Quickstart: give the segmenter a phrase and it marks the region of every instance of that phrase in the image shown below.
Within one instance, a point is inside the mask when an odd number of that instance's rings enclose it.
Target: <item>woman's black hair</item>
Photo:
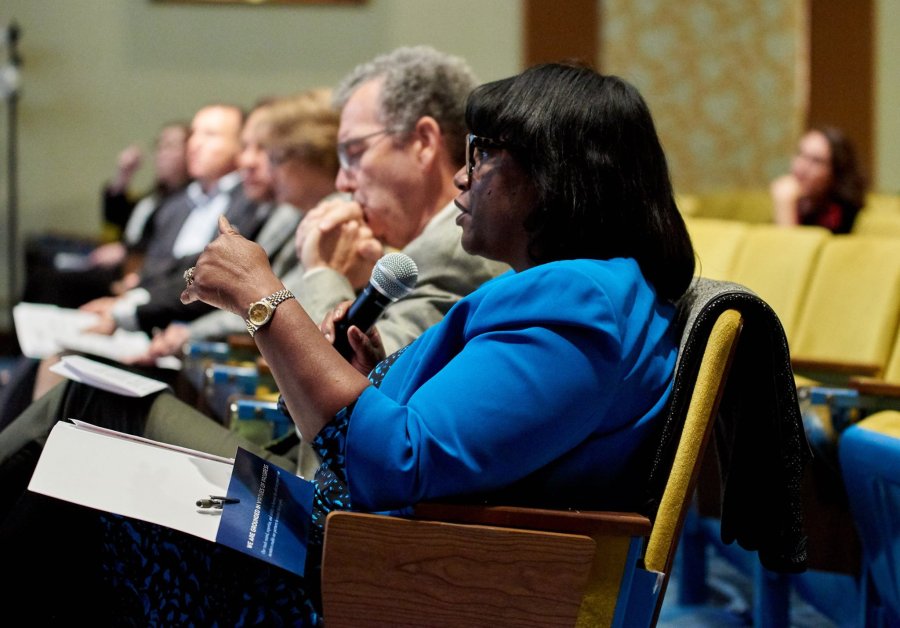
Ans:
[[[632,257],[637,260],[644,275],[662,297],[676,299],[687,289],[694,272],[694,252],[684,222],[675,204],[666,161],[648,107],[636,89],[619,77],[602,75],[587,67],[574,64],[546,64],[535,66],[518,75],[479,86],[469,96],[465,118],[471,133],[500,141],[527,171],[538,191],[538,203],[524,224],[530,234],[529,255],[538,263],[563,259]]]

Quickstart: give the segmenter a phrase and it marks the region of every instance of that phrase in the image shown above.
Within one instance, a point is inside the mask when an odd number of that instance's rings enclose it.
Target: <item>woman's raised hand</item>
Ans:
[[[181,297],[182,303],[188,304],[198,300],[245,318],[250,304],[283,288],[283,284],[272,271],[265,251],[257,244],[241,236],[222,215],[219,219],[219,236],[208,245],[200,256]]]

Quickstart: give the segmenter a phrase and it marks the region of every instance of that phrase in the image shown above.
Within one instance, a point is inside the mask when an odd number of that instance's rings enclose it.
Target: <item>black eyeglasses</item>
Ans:
[[[475,160],[475,152],[477,148],[490,148],[501,149],[506,147],[505,143],[489,138],[468,133],[466,139],[466,170],[468,181],[468,185],[471,185],[471,180],[472,174],[476,165]]]

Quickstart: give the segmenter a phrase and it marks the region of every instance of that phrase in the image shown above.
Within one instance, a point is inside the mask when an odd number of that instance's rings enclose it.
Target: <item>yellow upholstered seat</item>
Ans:
[[[693,216],[697,214],[699,210],[699,197],[694,194],[675,193],[675,198],[676,204],[680,212],[684,216]]]
[[[899,325],[895,341],[891,352],[891,356],[885,368],[883,379],[891,383],[900,384],[900,327]]]
[[[887,212],[900,213],[900,195],[896,194],[886,193],[871,192],[867,194],[863,211],[871,210],[877,212],[885,211]]]
[[[796,372],[817,377],[860,375],[882,377],[900,318],[900,239],[845,235],[831,237],[823,246],[793,338],[791,352]]]
[[[697,259],[697,266],[695,274],[709,279],[718,280],[728,279],[749,230],[749,224],[739,221],[697,217],[684,217],[694,247]]]
[[[887,409],[900,410],[900,328],[897,335],[882,377],[852,376],[844,387],[818,386],[809,382],[798,382],[798,391],[803,401],[804,413],[808,420],[820,426],[826,436],[833,441],[837,441],[840,432],[875,412]]]
[[[773,204],[769,191],[764,188],[732,188],[705,192],[697,195],[698,199],[698,205],[694,215],[700,217],[742,221],[750,223],[768,223],[773,221]]]
[[[852,233],[859,235],[869,235],[891,237],[896,237],[900,238],[900,210],[895,211],[868,209],[864,209],[857,215],[852,228]]]
[[[783,227],[772,224],[759,224],[751,226],[743,239],[743,243],[728,275],[727,279],[743,285],[754,291],[774,309],[784,327],[788,340],[792,340],[795,327],[822,247],[831,236],[827,229],[811,226]]]

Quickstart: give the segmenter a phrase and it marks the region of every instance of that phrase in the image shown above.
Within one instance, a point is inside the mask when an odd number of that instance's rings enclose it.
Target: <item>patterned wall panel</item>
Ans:
[[[637,85],[648,102],[668,156],[676,189],[681,192],[699,192],[728,187],[761,187],[786,168],[805,119],[808,69],[805,1],[801,0],[601,0],[601,67],[604,72],[619,75]]]

